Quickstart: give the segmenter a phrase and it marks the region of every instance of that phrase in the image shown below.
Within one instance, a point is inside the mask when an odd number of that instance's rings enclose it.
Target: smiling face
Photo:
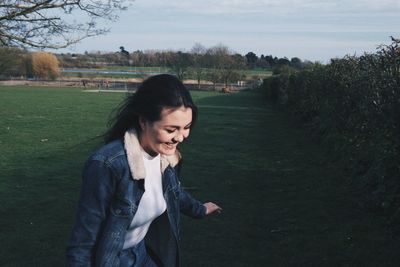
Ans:
[[[150,155],[155,156],[158,154],[171,155],[175,153],[177,145],[189,136],[190,128],[192,121],[192,109],[182,106],[178,108],[163,108],[160,116],[160,120],[154,122],[150,122],[140,117],[140,123],[141,131],[139,137],[139,141],[144,150]]]

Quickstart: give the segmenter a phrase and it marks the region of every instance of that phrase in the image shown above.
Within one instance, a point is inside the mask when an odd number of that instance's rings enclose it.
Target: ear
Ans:
[[[139,116],[139,124],[142,131],[144,131],[146,127],[146,123],[147,121],[141,116]]]

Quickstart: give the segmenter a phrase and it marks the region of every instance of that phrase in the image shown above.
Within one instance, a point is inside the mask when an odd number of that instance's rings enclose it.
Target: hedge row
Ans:
[[[363,55],[359,57],[351,56],[340,59],[333,59],[329,65],[315,65],[312,69],[299,72],[287,71],[278,75],[265,79],[263,85],[267,98],[271,101],[283,106],[305,123],[328,144],[336,151],[338,155],[348,161],[353,172],[354,182],[363,190],[367,206],[383,211],[396,214],[400,212],[400,71],[400,41],[393,39],[392,44],[380,46],[375,53]]]

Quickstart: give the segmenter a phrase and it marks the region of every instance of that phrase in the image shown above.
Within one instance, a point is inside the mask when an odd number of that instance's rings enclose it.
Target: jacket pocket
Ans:
[[[133,216],[136,212],[138,207],[137,206],[136,204],[130,201],[123,199],[119,199],[117,198],[112,201],[110,209],[111,214],[117,217],[133,217]]]

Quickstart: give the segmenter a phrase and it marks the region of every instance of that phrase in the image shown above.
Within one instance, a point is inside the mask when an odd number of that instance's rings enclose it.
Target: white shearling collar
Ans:
[[[146,173],[142,156],[141,149],[137,133],[135,129],[131,129],[125,132],[124,139],[124,145],[130,170],[133,178],[135,180],[145,179]],[[174,155],[161,155],[160,158],[161,165],[160,167],[162,172],[170,165],[174,168],[182,157],[177,149]]]

